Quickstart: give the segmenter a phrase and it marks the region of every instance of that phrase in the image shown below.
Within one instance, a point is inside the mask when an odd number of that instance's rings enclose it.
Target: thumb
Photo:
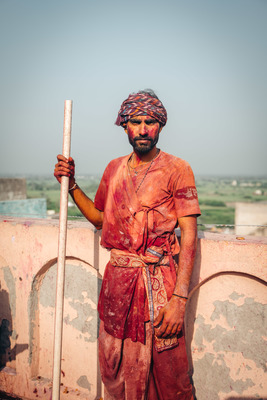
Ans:
[[[164,313],[163,308],[161,308],[158,315],[154,321],[154,327],[158,327],[161,323],[163,319]]]

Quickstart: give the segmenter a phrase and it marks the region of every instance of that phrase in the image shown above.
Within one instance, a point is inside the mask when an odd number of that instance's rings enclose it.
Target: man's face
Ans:
[[[137,116],[131,118],[127,123],[126,128],[125,126],[125,131],[128,135],[129,142],[133,147],[133,149],[141,154],[145,154],[154,148],[158,141],[159,135],[161,128],[159,122],[149,116]]]

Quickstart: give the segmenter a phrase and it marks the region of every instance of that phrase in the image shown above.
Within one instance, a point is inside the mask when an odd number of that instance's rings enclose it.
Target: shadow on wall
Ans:
[[[0,390],[0,400],[22,400],[22,399],[18,397],[13,395],[9,395],[6,393]]]
[[[12,317],[9,299],[9,295],[7,291],[2,289],[0,292],[0,306],[1,304],[0,316],[0,371],[6,367],[7,363],[16,360],[16,355],[22,352],[28,348],[28,344],[15,344],[11,349],[11,339],[13,331],[12,322]],[[18,335],[13,339],[17,340]]]
[[[0,297],[1,313],[0,317],[1,321],[0,326],[0,370],[5,367],[7,362],[11,357],[11,342],[10,338],[12,334],[12,319],[8,292],[4,290],[0,290]]]

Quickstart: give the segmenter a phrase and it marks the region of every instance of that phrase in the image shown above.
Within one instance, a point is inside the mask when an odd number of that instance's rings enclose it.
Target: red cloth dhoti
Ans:
[[[155,350],[152,342],[153,338],[150,322],[146,324],[146,343],[134,342],[129,338],[122,340],[109,335],[104,329],[103,322],[100,322],[99,345],[99,354],[100,368],[103,382],[105,386],[105,400],[193,400],[192,387],[188,373],[188,364],[184,336],[179,337],[179,345],[175,348],[166,350],[160,353]]]

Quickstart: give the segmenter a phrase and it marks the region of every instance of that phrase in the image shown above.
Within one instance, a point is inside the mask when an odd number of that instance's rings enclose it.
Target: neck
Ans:
[[[149,152],[145,154],[139,153],[139,152],[134,150],[133,157],[133,162],[137,165],[141,163],[146,163],[150,161],[154,158],[155,158],[159,150],[159,149],[156,148],[156,145],[155,147],[149,151]]]

